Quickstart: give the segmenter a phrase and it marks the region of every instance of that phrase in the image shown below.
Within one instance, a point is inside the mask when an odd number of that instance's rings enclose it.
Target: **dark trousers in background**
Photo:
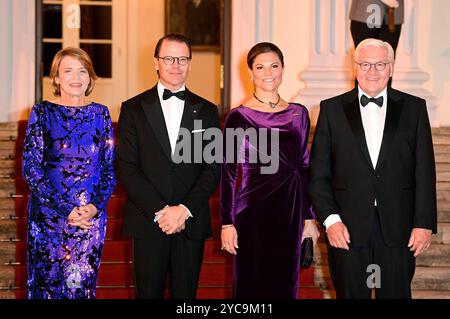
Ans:
[[[415,267],[415,258],[407,246],[403,247],[390,247],[386,245],[383,239],[382,233],[377,210],[375,208],[372,231],[369,243],[364,247],[355,247],[350,243],[350,250],[338,249],[328,245],[328,252],[330,272],[331,277],[336,290],[336,297],[339,299],[370,299],[372,290],[367,284],[372,282],[369,278],[371,272],[367,272],[368,265],[379,265],[380,287],[375,289],[375,297],[378,299],[386,299],[390,298],[411,299],[411,282],[414,275]]]
[[[355,21],[351,21],[350,28],[355,47],[363,40],[367,38],[374,38],[382,40],[388,42],[393,48],[395,53],[398,45],[402,24],[395,25],[395,31],[390,33],[388,25],[384,24],[379,28],[369,28],[366,23]]]
[[[196,296],[204,249],[204,240],[192,240],[187,238],[184,233],[173,234],[168,236],[161,232],[160,237],[157,241],[153,240],[133,238],[133,264],[136,292],[136,298],[141,299],[163,299],[168,275],[170,280],[170,296],[174,299],[194,299]]]

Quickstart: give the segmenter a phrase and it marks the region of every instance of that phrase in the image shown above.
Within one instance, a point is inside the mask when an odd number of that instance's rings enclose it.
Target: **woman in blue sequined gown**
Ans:
[[[52,64],[51,76],[55,90],[55,95],[59,97],[57,102],[44,101],[33,106],[30,116],[24,146],[22,173],[31,190],[31,194],[28,206],[28,298],[50,299],[61,298],[95,298],[97,276],[103,249],[106,227],[106,204],[114,189],[115,183],[113,162],[114,158],[113,130],[108,108],[100,104],[86,102],[85,98],[92,90],[96,76],[88,55],[79,48],[66,48],[57,53]]]

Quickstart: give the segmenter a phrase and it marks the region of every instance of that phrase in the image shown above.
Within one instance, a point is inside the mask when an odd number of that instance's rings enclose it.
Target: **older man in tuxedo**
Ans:
[[[321,102],[320,112],[311,153],[311,178],[309,190],[319,218],[326,228],[328,243],[330,272],[338,298],[371,298],[371,289],[375,288],[376,298],[411,298],[410,284],[415,270],[415,258],[430,246],[432,232],[436,232],[437,225],[435,175],[435,165],[431,133],[425,100],[393,89],[386,85],[393,72],[394,54],[392,47],[386,42],[370,38],[361,42],[355,50],[354,67],[359,86],[344,94]]]
[[[117,175],[126,192],[127,197],[124,220],[124,233],[131,236],[133,240],[133,264],[137,298],[163,298],[166,285],[166,277],[170,278],[170,293],[172,298],[195,298],[198,284],[204,248],[204,240],[212,235],[210,215],[209,200],[218,183],[220,171],[219,164],[203,159],[203,151],[208,142],[196,136],[211,128],[218,129],[219,123],[218,111],[216,106],[187,89],[185,84],[191,65],[192,50],[189,40],[182,35],[170,34],[160,39],[156,46],[154,56],[155,67],[159,75],[159,82],[151,89],[134,97],[123,103],[118,125],[118,141],[116,149]],[[184,151],[191,155],[180,161],[176,157]]]

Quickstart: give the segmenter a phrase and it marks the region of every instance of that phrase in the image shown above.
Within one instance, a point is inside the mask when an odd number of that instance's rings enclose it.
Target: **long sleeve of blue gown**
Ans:
[[[31,191],[36,198],[44,206],[51,208],[58,216],[67,217],[74,207],[63,194],[60,194],[53,185],[46,174],[44,154],[45,150],[44,131],[42,118],[43,110],[41,105],[35,105],[32,109],[29,120],[24,143],[22,165],[22,174],[28,185]]]
[[[114,190],[115,184],[114,159],[114,137],[111,119],[108,111],[106,108],[103,116],[104,116],[105,130],[104,139],[102,144],[101,157],[101,166],[100,181],[95,189],[95,194],[92,200],[92,204],[97,208],[99,214],[105,213],[106,206],[109,199]]]

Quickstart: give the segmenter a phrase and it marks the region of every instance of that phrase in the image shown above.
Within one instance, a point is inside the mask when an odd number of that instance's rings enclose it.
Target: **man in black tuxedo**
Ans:
[[[393,72],[394,54],[392,47],[386,42],[370,38],[361,42],[355,50],[354,67],[359,86],[342,95],[322,101],[311,153],[311,178],[309,189],[316,211],[327,232],[330,272],[338,298],[371,298],[371,288],[375,288],[376,298],[411,298],[410,284],[415,270],[415,258],[430,246],[432,232],[436,233],[437,223],[435,177],[435,166],[431,132],[425,103],[423,99],[386,87]],[[374,280],[368,276],[374,271]]]
[[[154,56],[155,67],[159,75],[159,82],[153,88],[134,97],[123,103],[118,125],[118,139],[116,153],[118,177],[126,192],[127,197],[124,220],[124,233],[133,237],[133,264],[137,298],[163,298],[168,274],[170,278],[170,293],[172,298],[195,298],[198,284],[204,248],[204,240],[212,235],[209,200],[218,182],[220,171],[217,163],[208,164],[203,157],[204,147],[210,142],[196,136],[211,128],[219,128],[219,116],[216,106],[185,88],[185,83],[190,67],[192,53],[190,43],[184,35],[170,34],[160,39],[156,46]],[[184,152],[192,153],[188,160],[180,161],[174,158]],[[202,160],[194,160],[194,153],[199,151],[203,153],[195,155]],[[181,134],[187,130],[188,136]],[[202,145],[195,145],[196,141]]]

